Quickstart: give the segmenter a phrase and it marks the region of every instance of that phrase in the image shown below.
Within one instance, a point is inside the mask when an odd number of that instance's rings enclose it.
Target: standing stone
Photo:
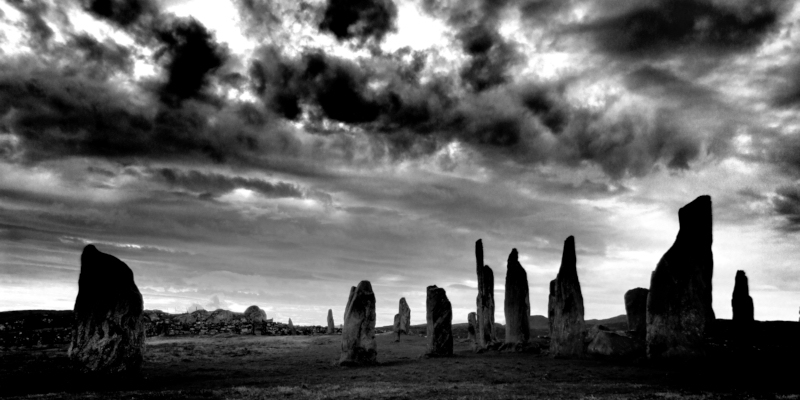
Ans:
[[[754,321],[754,306],[752,298],[749,294],[749,288],[748,279],[744,271],[739,270],[736,274],[735,279],[735,284],[731,302],[733,315],[732,320],[736,323],[746,323]]]
[[[496,336],[494,331],[495,313],[494,290],[494,282],[493,271],[488,265],[484,265],[482,241],[480,238],[475,244],[476,264],[476,270],[478,282],[478,293],[476,301],[477,308],[476,319],[477,348],[484,349],[496,341]]]
[[[81,372],[103,374],[138,373],[141,368],[145,343],[145,327],[142,319],[143,311],[143,299],[135,283],[132,271],[126,264],[114,256],[100,252],[92,245],[86,245],[81,256],[81,268],[78,285],[79,290],[74,307],[74,319],[71,344],[68,351],[69,358]]]
[[[252,326],[251,334],[255,335],[256,328],[260,326],[262,327],[262,334],[263,332],[263,323],[266,319],[266,312],[255,305],[251,305],[245,310],[244,315],[246,319]]]
[[[453,355],[452,319],[452,309],[451,304],[446,295],[446,290],[433,285],[427,287],[426,315],[427,323],[427,335],[428,341],[426,355],[431,356]]]
[[[553,328],[553,320],[555,313],[554,309],[555,303],[556,279],[550,281],[549,285],[548,308],[548,314],[549,332],[553,333],[552,332]]]
[[[399,311],[400,319],[399,332],[408,335],[410,332],[410,308],[407,303],[404,297],[399,300]]]
[[[584,355],[584,311],[583,300],[577,270],[574,237],[570,236],[565,240],[561,265],[554,284],[553,303],[548,307],[552,309],[550,356],[560,356],[579,357]]]
[[[628,330],[641,334],[645,334],[647,326],[646,318],[647,312],[647,299],[649,290],[644,288],[637,288],[629,290],[625,293],[624,298],[626,312],[628,325]]]
[[[474,312],[470,312],[468,315],[468,339],[470,343],[477,345],[476,326],[477,328],[477,314]]]
[[[288,324],[289,335],[296,335],[296,330],[291,319],[289,317]]]
[[[518,261],[518,254],[516,249],[513,249],[508,258],[507,265],[507,272],[505,286],[506,291],[504,304],[506,321],[505,340],[504,346],[523,344],[529,342],[530,332],[529,322],[530,310],[529,293],[527,276],[526,272]]]
[[[327,334],[331,335],[335,333],[335,327],[333,318],[332,309],[329,309],[327,319],[327,327],[326,334]]]
[[[369,281],[361,281],[356,288],[352,286],[345,311],[342,329],[342,350],[338,365],[372,364],[376,362],[377,354],[377,347],[375,339],[375,325],[376,321],[375,298],[371,285]]]
[[[651,359],[683,359],[700,357],[706,355],[703,344],[706,333],[715,319],[712,303],[713,256],[711,248],[712,242],[712,205],[710,196],[701,196],[679,210],[679,232],[673,245],[661,259],[651,277],[650,289],[647,302],[647,356]]]
[[[396,314],[394,317],[393,332],[395,336],[395,342],[399,342],[401,329],[401,318],[400,314]]]

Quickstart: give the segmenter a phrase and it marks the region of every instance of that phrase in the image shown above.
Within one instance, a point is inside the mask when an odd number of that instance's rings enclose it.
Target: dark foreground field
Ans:
[[[8,350],[0,353],[0,396],[16,398],[239,399],[283,398],[290,399],[429,399],[448,398],[471,399],[563,398],[660,399],[680,398],[703,399],[743,398],[800,399],[800,368],[796,359],[784,364],[761,362],[750,364],[737,360],[705,365],[656,366],[641,362],[612,362],[589,359],[575,360],[554,359],[534,353],[497,353],[474,354],[467,343],[456,342],[454,357],[419,360],[425,346],[425,338],[405,335],[400,343],[393,343],[391,333],[377,336],[380,366],[344,369],[333,365],[339,354],[340,336],[165,338],[149,339],[142,378],[123,382],[89,382],[70,373],[64,347],[44,349]]]

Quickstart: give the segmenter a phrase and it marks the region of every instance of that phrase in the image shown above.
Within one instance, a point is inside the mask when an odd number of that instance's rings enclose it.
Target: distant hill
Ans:
[[[597,320],[599,319],[586,320],[585,323],[587,326],[602,325],[607,327],[613,330],[627,330],[628,328],[626,315],[620,315],[615,317]]]

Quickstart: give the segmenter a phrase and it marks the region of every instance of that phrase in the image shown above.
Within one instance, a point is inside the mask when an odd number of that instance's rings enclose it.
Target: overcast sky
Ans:
[[[369,279],[377,297],[378,326],[391,324],[401,296],[409,301],[412,323],[423,323],[426,285],[445,287],[454,309],[454,322],[463,322],[476,305],[474,242],[481,237],[495,277],[496,320],[502,322],[507,255],[516,247],[529,279],[532,314],[546,315],[548,283],[557,274],[564,240],[574,234],[587,319],[624,315],[623,294],[634,287],[649,287],[650,274],[678,232],[677,209],[702,194],[712,195],[714,216],[714,309],[719,318],[731,318],[730,302],[736,270],[747,271],[757,319],[797,320],[800,296],[800,9],[794,1],[698,0],[325,0],[321,1],[235,0],[88,0],[80,1],[6,0],[0,3],[0,309],[72,309],[76,297],[80,251],[89,242],[129,264],[148,308],[180,313],[194,306],[242,311],[253,303],[265,309],[269,317],[298,324],[324,324],[329,307],[340,324],[350,287]]]

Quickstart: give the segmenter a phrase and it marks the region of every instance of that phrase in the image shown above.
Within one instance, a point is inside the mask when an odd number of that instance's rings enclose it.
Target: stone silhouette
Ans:
[[[550,281],[549,285],[548,308],[548,314],[549,332],[552,332],[553,326],[553,322],[555,301],[556,279]]]
[[[356,288],[352,286],[345,311],[342,329],[342,348],[339,365],[348,365],[371,364],[376,363],[377,353],[377,347],[375,339],[375,325],[376,321],[375,298],[371,285],[369,281],[361,281]]]
[[[332,311],[332,309],[329,309],[327,319],[327,327],[326,334],[330,335],[335,333],[335,328],[333,316]]]
[[[401,319],[400,314],[396,314],[394,317],[393,332],[395,336],[395,342],[399,342],[400,334],[400,329]]]
[[[547,307],[552,310],[550,352],[551,356],[564,356],[579,357],[584,354],[584,312],[583,299],[577,272],[577,263],[575,251],[574,237],[570,236],[565,240],[561,265],[553,286],[554,292],[552,296],[553,302]]]
[[[478,293],[476,301],[477,310],[476,315],[476,327],[477,347],[482,349],[486,348],[496,341],[496,337],[494,329],[495,315],[494,288],[494,278],[492,269],[488,265],[484,265],[482,241],[480,238],[475,244],[476,266],[476,270],[478,282]]]
[[[74,307],[74,319],[71,342],[68,352],[69,358],[80,371],[86,373],[107,374],[138,373],[141,368],[145,343],[145,334],[143,317],[143,299],[134,281],[133,272],[125,263],[110,254],[102,253],[92,245],[87,245],[83,250],[81,257],[81,269],[78,284],[79,288]]]
[[[647,356],[651,359],[683,359],[701,357],[706,354],[703,344],[706,333],[715,319],[712,303],[713,256],[711,248],[712,242],[712,205],[710,196],[701,196],[679,210],[679,232],[673,245],[663,256],[652,274],[647,303],[647,332],[646,336]]]
[[[649,290],[644,288],[636,288],[630,290],[625,293],[624,298],[628,326],[628,330],[641,334],[645,334],[647,325],[646,321],[647,309],[647,299]]]
[[[508,258],[507,265],[507,272],[505,284],[505,302],[504,302],[506,325],[504,346],[519,345],[529,342],[530,334],[529,320],[530,312],[529,291],[528,286],[527,273],[518,261],[518,254],[516,249],[513,249]]]
[[[470,312],[468,315],[468,339],[470,343],[477,345],[476,326],[477,328],[477,314],[474,312]]]
[[[736,274],[735,279],[735,284],[731,302],[733,315],[732,320],[737,323],[746,323],[754,321],[754,306],[752,298],[749,294],[749,288],[748,279],[744,271],[739,270]]]
[[[399,325],[399,333],[408,335],[410,332],[410,308],[407,303],[404,297],[399,300],[399,314],[400,318]]]
[[[251,305],[245,310],[244,315],[248,322],[252,323],[252,329],[251,334],[254,335],[257,327],[262,327],[262,333],[263,331],[263,323],[266,319],[266,312],[255,305]]]
[[[298,334],[295,332],[297,332],[295,328],[291,319],[290,317],[288,320],[288,325],[289,335],[294,335]]]
[[[452,306],[446,295],[446,290],[433,285],[427,287],[426,313],[427,325],[427,337],[428,341],[426,355],[431,356],[453,355],[452,319]]]

